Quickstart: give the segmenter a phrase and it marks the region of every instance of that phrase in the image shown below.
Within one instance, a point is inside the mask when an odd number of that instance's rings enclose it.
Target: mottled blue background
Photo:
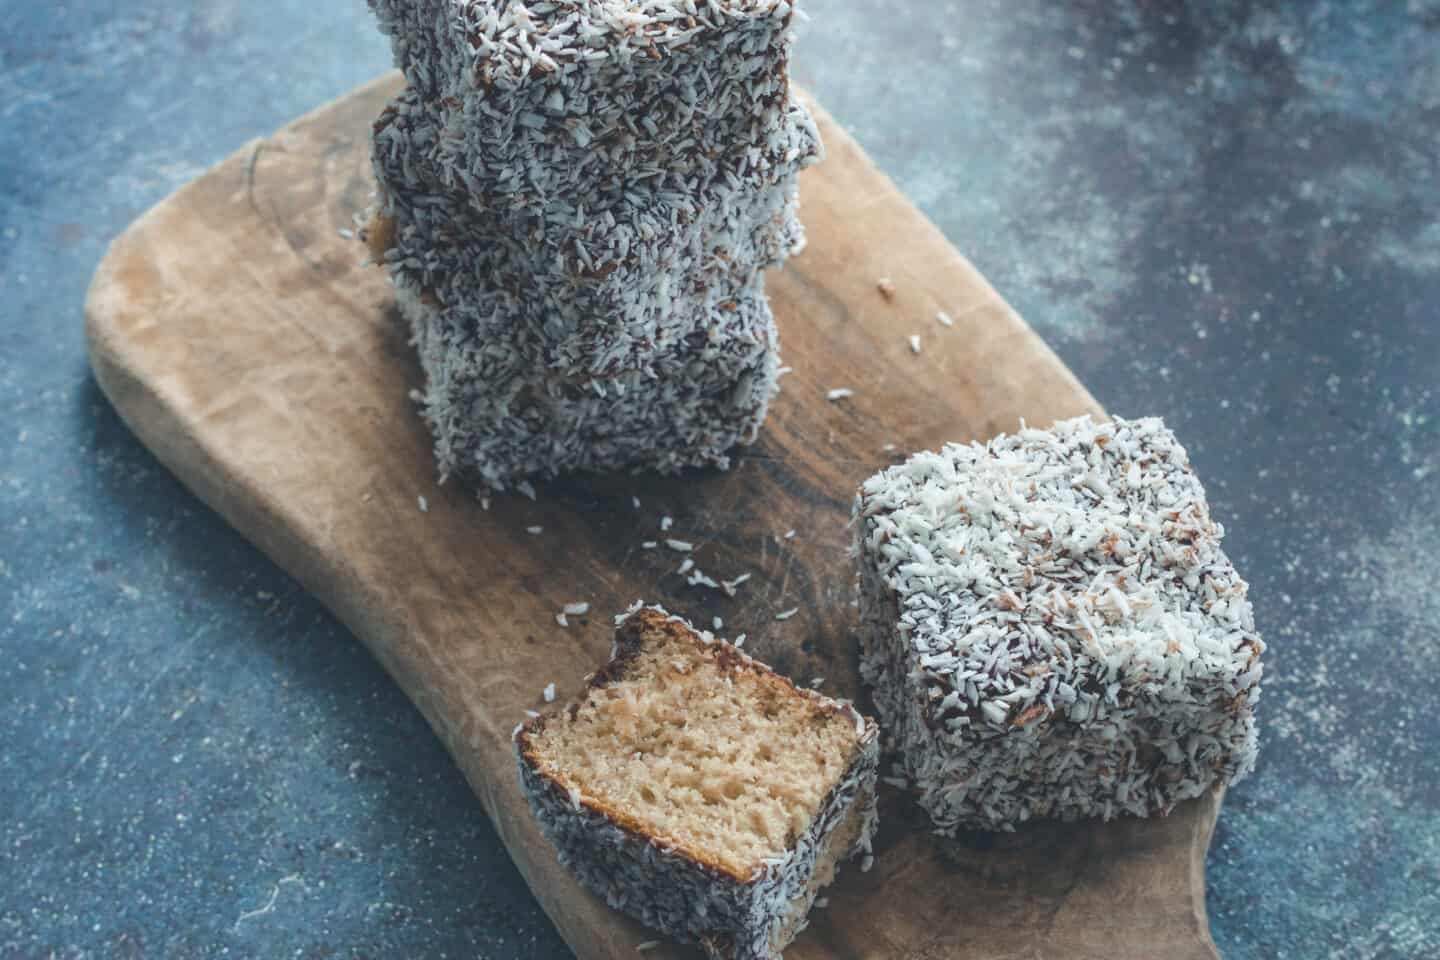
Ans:
[[[796,71],[1116,413],[1165,415],[1192,448],[1270,641],[1261,772],[1230,794],[1209,865],[1214,934],[1228,958],[1440,957],[1440,591],[1440,3],[811,0]],[[126,433],[87,375],[81,335],[84,288],[109,239],[146,208],[241,145],[383,71],[389,59],[361,0],[0,0],[0,425],[0,957],[372,956],[549,957],[565,955],[450,761],[412,708],[329,614],[189,495]]]

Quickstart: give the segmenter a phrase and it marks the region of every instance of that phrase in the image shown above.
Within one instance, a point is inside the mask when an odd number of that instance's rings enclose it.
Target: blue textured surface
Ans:
[[[1440,2],[1258,3],[812,0],[796,73],[1028,318],[1108,407],[1125,415],[1162,414],[1180,431],[1208,484],[1270,644],[1261,771],[1229,795],[1209,865],[1214,933],[1227,957],[1440,957],[1440,640],[1440,66]],[[554,957],[564,952],[437,740],[359,646],[292,582],[185,492],[123,429],[87,375],[81,338],[84,288],[109,239],[146,208],[241,145],[381,72],[388,57],[361,0],[0,1],[0,410],[0,761],[0,956]]]

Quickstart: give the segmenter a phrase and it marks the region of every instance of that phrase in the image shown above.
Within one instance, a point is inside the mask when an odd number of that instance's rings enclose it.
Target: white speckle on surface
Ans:
[[[636,496],[632,496],[632,507],[638,511],[641,507],[641,500]]]
[[[937,312],[936,319],[938,323],[945,327],[953,327],[955,323],[954,319],[945,311],[942,310]]]
[[[641,550],[653,550],[657,549],[659,545],[657,541],[645,541],[641,543]]]
[[[796,537],[797,533],[796,529],[790,529],[783,535],[783,539],[787,541],[792,540]]]
[[[693,544],[689,542],[676,539],[666,539],[665,544],[671,550],[677,552],[686,553],[691,552],[694,548]]]
[[[748,636],[746,633],[741,633],[732,641],[732,645],[738,649],[744,646]]]
[[[689,574],[688,573],[695,568],[695,561],[692,559],[687,557],[679,567],[677,572],[681,575]]]
[[[556,697],[556,685],[552,682],[547,685],[542,692],[543,699],[547,703],[553,703]]]
[[[896,288],[894,283],[889,277],[883,277],[878,280],[876,284],[877,291],[887,300],[892,300],[896,292]]]
[[[673,526],[673,518],[667,515],[662,517],[660,521],[660,529],[662,532],[669,531]]]
[[[774,618],[777,621],[785,621],[795,616],[799,612],[799,608],[795,607],[777,613]]]
[[[919,355],[922,349],[921,338],[918,334],[916,335],[912,335],[907,339],[912,353]]]
[[[854,396],[855,392],[852,388],[841,388],[829,389],[826,395],[826,399],[830,402],[836,402],[840,400],[846,399]]]
[[[562,627],[569,627],[569,622],[565,613],[561,612],[555,615],[555,620],[558,625]]]
[[[591,605],[587,602],[573,602],[565,605],[563,611],[566,615],[573,616],[582,616],[588,613]]]
[[[527,533],[532,536],[537,536],[543,533],[544,527],[536,525],[538,526],[531,526],[526,528]]]
[[[714,630],[718,632],[724,628],[724,621],[722,617],[717,616],[712,619],[712,626]]]
[[[523,480],[516,484],[516,488],[518,492],[532,501],[536,501],[537,497],[536,491],[532,483],[527,480]]]
[[[426,498],[422,495],[417,497],[417,505],[421,513],[428,513],[429,506]]]

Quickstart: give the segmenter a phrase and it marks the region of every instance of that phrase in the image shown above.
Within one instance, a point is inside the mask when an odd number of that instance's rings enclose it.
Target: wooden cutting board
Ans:
[[[458,482],[437,488],[428,437],[407,396],[421,381],[381,270],[362,267],[362,246],[341,236],[373,190],[367,157],[369,125],[401,82],[391,74],[249,146],[145,215],[116,241],[94,278],[86,314],[95,376],[128,425],[188,486],[324,601],[359,637],[414,700],[456,759],[536,895],[580,958],[629,958],[652,935],[576,887],[538,833],[516,786],[510,732],[553,681],[564,699],[609,653],[612,614],[643,597],[704,623],[722,616],[726,635],[748,633],[748,650],[802,681],[824,676],[826,692],[864,700],[858,685],[847,524],[852,490],[898,454],[1062,418],[1101,409],[1061,362],[823,111],[816,110],[830,157],[801,180],[810,247],[769,282],[790,375],[759,442],[727,473],[573,479],[542,486],[538,500],[497,496],[489,512]],[[1035,826],[1015,834],[936,843],[905,796],[886,789],[874,870],[847,869],[787,958],[1214,958],[1204,907],[1204,862],[1220,796],[1186,804],[1165,820]],[[695,542],[697,565],[718,579],[753,574],[735,598],[684,583],[676,553],[639,546],[661,536],[661,516],[675,519],[669,536]],[[570,601],[590,602],[593,613],[560,628],[554,614]],[[854,398],[828,403],[827,389],[851,387]],[[664,945],[648,957],[693,956]],[[935,321],[942,308],[956,320],[952,329]],[[774,614],[795,606],[800,614],[780,623]]]

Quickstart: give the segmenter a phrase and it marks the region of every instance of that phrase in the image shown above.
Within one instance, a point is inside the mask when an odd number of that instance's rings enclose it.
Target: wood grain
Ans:
[[[852,490],[894,454],[1014,428],[1022,417],[1036,424],[1100,408],[1056,357],[827,115],[817,109],[830,157],[801,181],[810,248],[770,280],[787,362],[794,367],[760,441],[727,473],[574,479],[545,486],[537,502],[500,497],[488,512],[459,484],[436,488],[428,437],[406,396],[419,380],[383,274],[360,266],[363,249],[338,234],[369,201],[368,126],[400,82],[390,75],[248,147],[147,214],[117,240],[95,277],[87,309],[91,358],[98,382],[135,433],[196,493],[314,592],[353,630],[417,704],[456,759],[538,898],[580,958],[629,958],[649,934],[576,887],[539,836],[519,795],[508,736],[548,682],[572,692],[610,650],[609,615],[644,597],[704,621],[723,616],[727,634],[749,633],[748,649],[800,680],[823,675],[827,692],[858,697],[847,521]],[[904,796],[887,792],[874,870],[848,869],[789,958],[1213,958],[1204,908],[1204,860],[1220,796],[1187,804],[1165,820],[1035,827],[1016,834],[937,844]],[[716,578],[754,574],[735,599],[684,584],[674,553],[639,549],[658,536],[661,515],[674,517],[673,535],[697,543],[697,564]],[[562,630],[553,619],[564,603],[585,600],[595,612]],[[826,389],[852,387],[854,398],[830,404]],[[949,330],[934,321],[941,308],[957,320]],[[773,614],[792,606],[802,612],[783,624]],[[881,276],[893,280],[893,298],[876,289]],[[909,335],[921,334],[923,353],[911,353]],[[649,957],[690,956],[667,946]]]

